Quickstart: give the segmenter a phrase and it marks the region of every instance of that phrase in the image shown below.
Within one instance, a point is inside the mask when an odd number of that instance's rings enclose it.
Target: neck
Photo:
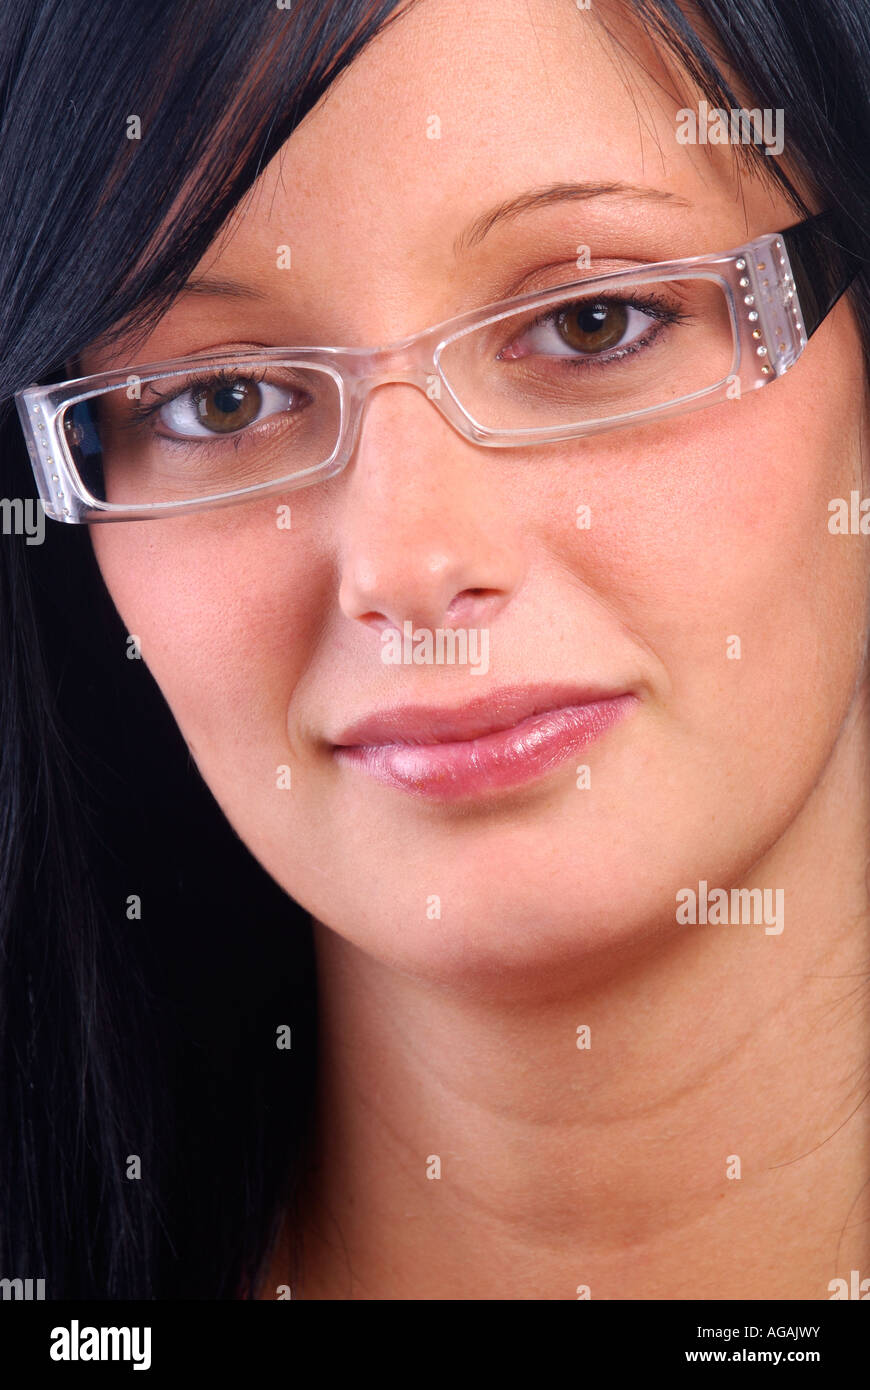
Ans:
[[[761,924],[674,926],[674,903],[663,907],[661,931],[618,960],[579,960],[506,993],[498,981],[437,987],[365,955],[334,932],[316,924],[321,1021],[316,1147],[304,1209],[302,1298],[409,1299],[826,1299],[830,1280],[870,1269],[865,1198],[868,1134],[860,1084],[868,1033],[866,865],[870,831],[868,720],[857,702],[814,792],[783,835],[740,885],[783,888],[784,930],[774,935]]]

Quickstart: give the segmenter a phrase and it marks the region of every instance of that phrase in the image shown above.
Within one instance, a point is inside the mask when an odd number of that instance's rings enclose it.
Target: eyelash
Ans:
[[[130,412],[131,420],[135,425],[152,419],[166,405],[180,396],[199,390],[207,391],[233,386],[239,379],[241,373],[237,368],[217,368],[205,375],[182,378],[182,384],[165,394],[153,393],[153,399],[147,402],[139,400],[133,404]],[[244,379],[258,384],[266,379],[266,372],[255,373],[245,370]],[[196,442],[187,439],[186,443]],[[227,436],[228,443],[232,436]]]
[[[586,304],[614,305],[635,309],[654,320],[652,340],[661,328],[684,322],[690,317],[667,303],[661,298],[650,295],[627,297],[609,295],[561,302],[543,311],[523,328],[522,335],[536,328],[554,326],[558,316],[564,309]],[[130,425],[134,427],[151,421],[166,404],[187,393],[231,387],[239,378],[239,368],[217,368],[210,373],[183,379],[182,384],[165,394],[154,393],[151,400],[134,402],[130,411]],[[642,336],[603,355],[552,356],[550,360],[559,364],[558,369],[577,371],[599,369],[647,348],[651,342],[650,329]],[[266,370],[258,373],[245,373],[245,379],[258,384],[266,379]],[[228,435],[223,442],[227,444],[240,443],[246,432],[242,431],[235,435]],[[206,441],[184,439],[185,448]]]
[[[649,295],[641,297],[622,297],[611,294],[568,301],[560,301],[554,306],[545,310],[522,329],[522,333],[526,334],[536,328],[555,326],[559,313],[568,308],[584,305],[616,306],[635,309],[656,321],[656,327],[651,337],[658,336],[659,326],[667,327],[688,321],[691,316],[666,303],[662,298]],[[597,355],[559,356],[552,359],[569,370],[600,368],[649,346],[651,339],[648,329],[642,336],[621,347],[616,347],[607,354]]]

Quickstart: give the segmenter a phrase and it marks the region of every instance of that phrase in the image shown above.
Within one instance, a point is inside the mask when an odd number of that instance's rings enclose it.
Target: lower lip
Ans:
[[[383,784],[424,797],[447,802],[496,790],[516,787],[545,776],[586,745],[596,740],[626,714],[637,700],[630,694],[540,713],[512,727],[470,740],[420,745],[398,743],[379,745],[335,746],[337,760],[356,767]]]

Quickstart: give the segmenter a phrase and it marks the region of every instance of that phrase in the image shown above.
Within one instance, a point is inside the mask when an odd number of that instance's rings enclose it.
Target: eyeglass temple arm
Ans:
[[[807,338],[812,335],[867,262],[864,256],[845,247],[837,237],[841,225],[832,213],[823,213],[790,227],[781,234],[790,260]]]

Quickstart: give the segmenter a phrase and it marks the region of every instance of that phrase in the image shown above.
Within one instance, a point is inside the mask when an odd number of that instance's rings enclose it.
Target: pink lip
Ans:
[[[336,737],[333,750],[337,760],[356,767],[386,785],[433,799],[453,800],[520,785],[543,776],[588,743],[602,735],[637,703],[634,695],[535,687],[503,689],[459,708],[407,707],[386,711],[353,724]]]

